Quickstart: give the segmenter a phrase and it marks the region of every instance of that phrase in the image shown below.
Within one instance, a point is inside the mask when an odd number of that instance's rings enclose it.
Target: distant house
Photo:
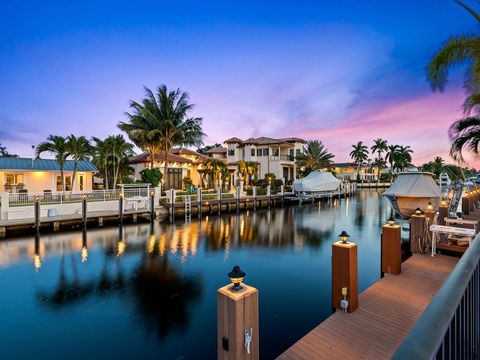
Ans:
[[[8,157],[0,157],[0,178],[3,182],[0,185],[0,191],[5,192],[27,192],[31,194],[43,194],[46,190],[53,193],[62,191],[62,183],[60,170],[60,166],[56,160],[48,159],[14,158]],[[74,182],[72,180],[75,163],[68,159],[64,167],[65,190],[75,192],[88,192],[92,191],[92,182],[93,174],[99,171],[90,161],[80,161],[77,163],[76,178]]]
[[[223,147],[216,147],[206,151],[207,156],[208,156],[215,159],[224,160],[226,161],[227,157],[227,148]]]
[[[370,166],[367,164],[363,164],[359,167],[354,163],[335,163],[329,168],[323,170],[330,170],[334,172],[336,177],[343,180],[356,180],[358,174],[361,181],[377,181],[378,175],[378,170],[375,166]]]
[[[167,174],[169,181],[170,188],[179,189],[184,189],[183,179],[187,177],[191,179],[194,186],[197,187],[205,186],[205,176],[202,176],[205,172],[204,162],[208,157],[195,151],[185,148],[178,147],[172,149],[167,158]],[[150,155],[147,151],[143,153],[129,158],[129,164],[134,168],[133,180],[141,180],[140,172],[146,168],[149,168],[151,163]],[[165,153],[162,151],[154,155],[154,166],[160,169],[163,174],[164,170]]]
[[[286,183],[293,181],[298,175],[300,169],[296,164],[295,160],[297,155],[304,152],[304,145],[306,141],[302,139],[294,137],[286,138],[277,138],[279,139],[265,137],[251,138],[244,140],[234,137],[224,141],[227,151],[226,157],[229,167],[233,172],[236,180],[239,176],[235,169],[240,160],[256,162],[258,166],[257,170],[258,178],[264,178],[266,173],[274,173],[277,179],[281,179]]]

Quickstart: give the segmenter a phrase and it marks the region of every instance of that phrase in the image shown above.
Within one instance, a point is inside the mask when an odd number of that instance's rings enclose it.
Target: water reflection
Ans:
[[[195,358],[200,353],[205,358],[215,358],[216,289],[227,282],[225,272],[238,263],[249,272],[249,277],[260,290],[262,338],[262,358],[272,358],[327,316],[330,310],[330,246],[342,230],[346,230],[359,245],[360,289],[378,278],[379,224],[385,223],[390,211],[378,192],[361,192],[357,197],[317,204],[212,216],[189,222],[178,221],[171,224],[144,224],[49,235],[0,242],[0,281],[7,284],[0,315],[4,321],[12,311],[14,321],[0,323],[0,331],[9,337],[0,340],[0,347],[18,351],[15,338],[35,334],[43,348],[64,346],[67,351],[77,343],[74,334],[93,326],[109,331],[96,332],[94,340],[109,357],[126,358],[136,357]],[[61,338],[61,344],[51,344],[49,338],[27,321],[20,321],[24,312],[49,322],[49,335]],[[288,286],[288,296],[270,283],[271,279],[281,277]],[[100,356],[94,351],[83,350],[70,358],[83,358]],[[299,313],[289,311],[292,302],[298,304]],[[22,309],[16,306],[16,298],[25,299]],[[118,337],[126,338],[124,344],[118,344]],[[284,324],[289,324],[289,332],[282,331]],[[68,327],[72,334],[63,331]]]

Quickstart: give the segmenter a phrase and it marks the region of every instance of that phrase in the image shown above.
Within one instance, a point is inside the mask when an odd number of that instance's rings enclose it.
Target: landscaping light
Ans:
[[[227,274],[231,281],[234,285],[229,289],[235,292],[236,292],[242,289],[241,283],[243,282],[243,279],[246,275],[246,273],[241,270],[239,266],[234,266],[232,270],[232,271]]]
[[[346,231],[342,231],[342,232],[339,236],[340,241],[344,244],[347,244],[350,237],[350,236]]]
[[[395,225],[395,221],[392,215],[387,221],[388,225],[392,226]]]

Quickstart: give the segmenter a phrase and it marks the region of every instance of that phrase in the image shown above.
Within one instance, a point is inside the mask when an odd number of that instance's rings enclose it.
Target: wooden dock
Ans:
[[[439,255],[434,256],[415,254],[403,264],[400,276],[388,274],[363,292],[359,297],[359,307],[355,312],[348,314],[338,311],[320,324],[276,359],[286,360],[341,359],[390,359],[403,340],[409,333],[436,293],[457,263],[458,258]]]

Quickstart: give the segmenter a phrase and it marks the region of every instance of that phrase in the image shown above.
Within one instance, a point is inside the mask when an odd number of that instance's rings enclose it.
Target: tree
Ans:
[[[179,89],[169,91],[165,85],[161,85],[155,94],[149,89],[145,87],[146,94],[141,104],[131,100],[130,105],[132,113],[125,113],[128,123],[120,122],[119,128],[127,133],[130,139],[139,147],[146,150],[150,153],[151,161],[151,167],[153,167],[155,153],[159,150],[164,151],[164,169],[165,189],[169,188],[167,172],[168,168],[168,156],[172,148],[176,146],[199,146],[203,144],[202,139],[204,135],[201,128],[202,118],[196,117],[188,117],[189,112],[193,109],[193,104],[189,104],[189,97],[187,93],[183,92]]]
[[[8,152],[6,147],[1,145],[1,142],[0,145],[0,157],[11,157],[18,158],[18,155],[14,154],[11,154]]]
[[[218,159],[209,158],[207,159],[206,159],[204,164],[206,169],[206,173],[211,176],[214,186],[217,185],[220,187],[220,179],[222,174],[225,174],[225,169],[227,169],[227,165],[222,161]]]
[[[461,162],[464,160],[463,155],[463,150],[467,149],[477,156],[479,155],[480,131],[480,117],[465,117],[454,122],[449,129],[449,137],[451,142],[450,155],[456,160]]]
[[[73,134],[66,137],[66,145],[68,153],[72,158],[74,162],[74,168],[72,177],[71,190],[73,190],[75,181],[78,164],[79,161],[85,161],[90,160],[90,156],[93,154],[93,149],[89,141],[83,136],[77,137]]]
[[[392,173],[393,171],[394,165],[395,153],[397,152],[399,145],[388,145],[386,154],[385,159],[386,163],[388,161],[390,165],[390,169]]]
[[[201,148],[197,148],[196,152],[197,152],[204,155],[207,154],[208,151],[212,149],[219,148],[223,147],[222,146],[221,144],[217,143],[213,144],[215,145],[208,145]]]
[[[478,99],[477,95],[478,91],[480,77],[480,37],[475,34],[466,35],[454,36],[450,37],[436,53],[430,62],[427,67],[427,77],[431,85],[433,90],[438,90],[443,91],[447,81],[448,73],[449,69],[460,64],[465,64],[467,67],[464,78],[464,87],[469,95],[474,95],[474,98],[468,98],[464,105],[470,104],[463,107],[466,111],[471,104],[472,100]],[[480,22],[480,17],[476,12],[466,5],[458,0],[453,0],[456,2],[471,14],[476,20]]]
[[[36,146],[35,151],[35,155],[38,159],[43,152],[48,152],[54,155],[57,162],[58,162],[60,169],[61,178],[62,192],[66,191],[65,190],[65,186],[64,169],[67,159],[69,155],[67,142],[65,138],[61,136],[53,135],[49,135],[45,141]]]
[[[394,169],[396,169],[402,172],[408,167],[411,165],[412,159],[411,155],[413,152],[413,150],[411,150],[410,146],[406,146],[400,145],[394,155]]]
[[[379,138],[378,138],[374,140],[374,144],[371,148],[372,154],[376,152],[377,153],[377,157],[375,161],[374,160],[374,164],[377,168],[378,172],[377,181],[378,183],[380,181],[380,177],[382,170],[385,166],[385,160],[384,162],[381,156],[382,153],[388,151],[388,144],[386,140]]]
[[[330,153],[323,143],[322,141],[314,140],[310,140],[305,144],[304,149],[304,153],[298,154],[296,157],[296,163],[300,166],[310,170],[318,170],[318,169],[331,166],[334,155]]]
[[[133,148],[133,144],[129,143],[122,135],[111,135],[103,140],[96,137],[92,137],[95,144],[93,148],[93,162],[99,170],[104,179],[105,188],[109,189],[110,185],[115,189],[119,180],[127,176],[131,173],[132,169],[129,165],[128,159],[134,155]]]
[[[143,183],[147,183],[151,184],[152,187],[157,187],[159,184],[163,176],[159,168],[146,168],[141,171],[140,172],[141,179]]]
[[[362,141],[359,141],[356,145],[352,145],[353,149],[350,153],[350,156],[357,166],[357,178],[359,177],[360,167],[364,161],[365,162],[368,158],[368,146],[364,145]]]

